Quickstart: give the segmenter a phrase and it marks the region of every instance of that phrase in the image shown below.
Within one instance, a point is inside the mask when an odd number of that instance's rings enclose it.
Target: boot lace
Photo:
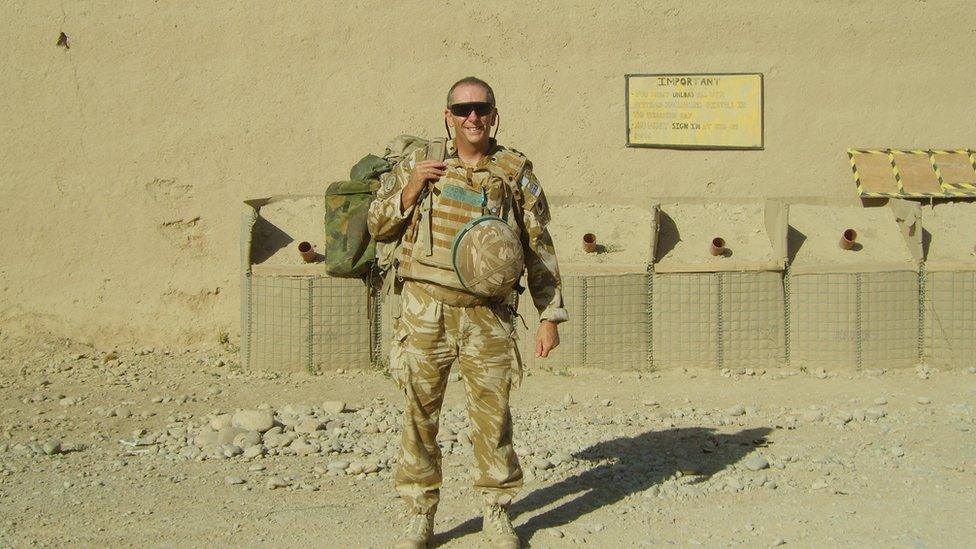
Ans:
[[[414,514],[411,517],[404,531],[405,536],[412,538],[425,539],[430,537],[431,529],[430,518],[424,514]]]

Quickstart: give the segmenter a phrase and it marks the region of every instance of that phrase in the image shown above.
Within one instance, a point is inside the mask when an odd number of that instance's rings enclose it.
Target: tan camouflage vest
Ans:
[[[466,291],[454,271],[452,261],[452,246],[455,236],[466,223],[483,215],[492,215],[505,219],[519,234],[519,229],[512,211],[515,206],[515,196],[518,192],[517,184],[527,161],[520,153],[499,147],[476,168],[450,166],[445,176],[438,180],[425,200],[418,205],[405,232],[402,244],[397,252],[399,278],[429,282],[462,292]]]

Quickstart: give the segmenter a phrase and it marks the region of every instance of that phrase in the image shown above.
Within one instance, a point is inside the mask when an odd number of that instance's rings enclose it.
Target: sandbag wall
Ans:
[[[241,232],[242,310],[241,362],[246,369],[279,372],[312,372],[345,368],[362,368],[374,361],[378,351],[377,304],[360,280],[328,277],[320,260],[307,263],[302,260],[297,249],[299,243],[306,240],[319,250],[324,242],[324,198],[320,196],[279,196],[245,202]]]
[[[785,282],[788,299],[788,347],[790,364],[800,366],[887,368],[913,366],[919,361],[919,260],[921,256],[921,234],[916,203],[904,203],[882,208],[840,207],[792,205],[790,211],[789,250],[790,260]]]

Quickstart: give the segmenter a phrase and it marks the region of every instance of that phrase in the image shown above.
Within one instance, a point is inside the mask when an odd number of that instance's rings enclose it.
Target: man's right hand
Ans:
[[[410,179],[401,194],[401,206],[403,212],[415,203],[421,192],[429,181],[435,181],[446,174],[446,170],[447,166],[444,162],[432,160],[425,160],[416,163],[410,174]]]

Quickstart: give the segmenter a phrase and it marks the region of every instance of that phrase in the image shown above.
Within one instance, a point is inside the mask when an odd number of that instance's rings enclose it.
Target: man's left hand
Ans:
[[[536,357],[541,358],[547,358],[550,352],[559,345],[559,339],[557,323],[547,320],[542,320],[537,331],[536,346]]]

